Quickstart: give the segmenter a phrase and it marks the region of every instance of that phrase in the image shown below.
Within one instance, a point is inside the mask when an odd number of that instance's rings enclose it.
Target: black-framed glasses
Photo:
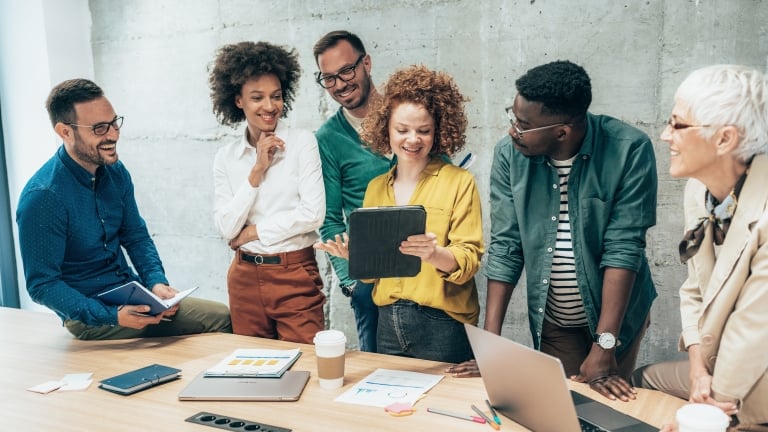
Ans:
[[[708,124],[702,125],[688,124],[676,122],[673,118],[669,118],[666,124],[674,130],[682,130],[690,128],[699,128],[712,127],[713,125]]]
[[[505,110],[508,118],[512,127],[517,135],[522,139],[525,134],[555,127],[567,125],[571,123],[566,122],[562,122],[539,127],[524,130],[519,128],[517,120],[515,117],[511,107],[510,107]]]
[[[94,134],[98,136],[102,136],[108,133],[110,127],[114,128],[118,132],[122,126],[124,118],[123,116],[116,116],[112,121],[99,123],[92,125],[83,125],[72,123],[64,123],[67,125],[75,127],[80,127],[91,128]]]
[[[341,69],[335,74],[330,74],[324,75],[320,72],[317,72],[316,77],[316,82],[322,87],[326,89],[334,87],[337,79],[347,82],[355,78],[356,74],[356,69],[359,65],[365,56],[365,54],[361,54],[353,65]]]

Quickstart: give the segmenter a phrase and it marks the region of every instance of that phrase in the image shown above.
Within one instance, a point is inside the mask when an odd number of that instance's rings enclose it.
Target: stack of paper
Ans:
[[[237,349],[217,365],[205,371],[205,376],[212,377],[279,377],[294,364],[301,354],[300,350],[297,348],[288,350],[252,349]]]

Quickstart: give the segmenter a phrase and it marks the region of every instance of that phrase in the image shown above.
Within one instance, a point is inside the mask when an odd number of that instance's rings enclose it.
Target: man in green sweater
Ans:
[[[380,97],[371,79],[371,58],[366,52],[362,41],[355,35],[346,31],[333,31],[322,37],[314,46],[314,56],[319,69],[316,77],[319,85],[326,89],[331,97],[341,105],[337,113],[327,120],[316,133],[321,158],[326,196],[326,215],[320,231],[323,242],[347,231],[346,221],[350,213],[361,206],[368,183],[373,178],[388,171],[392,162],[387,157],[375,153],[359,139],[359,131],[373,101]],[[338,278],[342,293],[350,299],[356,322],[361,351],[376,352],[376,335],[378,319],[378,308],[373,302],[371,293],[373,285],[350,279],[347,260],[330,256],[330,260]]]

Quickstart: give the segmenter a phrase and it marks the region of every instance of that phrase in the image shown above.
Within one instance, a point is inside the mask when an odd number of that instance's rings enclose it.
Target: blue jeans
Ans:
[[[439,309],[423,306],[408,300],[400,300],[394,303],[379,308],[379,320],[377,336],[378,340],[378,353],[389,354],[450,363],[459,363],[474,358],[463,324]]]
[[[379,309],[373,301],[372,296],[373,284],[369,284],[358,281],[350,299],[356,322],[360,348],[361,351],[370,352],[377,352],[377,328]]]

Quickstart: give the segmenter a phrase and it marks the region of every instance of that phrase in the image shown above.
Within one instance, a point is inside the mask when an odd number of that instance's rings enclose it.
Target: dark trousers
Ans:
[[[387,354],[452,363],[459,363],[474,358],[463,323],[456,320],[442,310],[424,306],[407,300],[400,300],[392,304],[380,307],[377,337],[378,353]]]
[[[373,301],[372,294],[374,284],[369,284],[358,281],[356,287],[351,296],[350,303],[354,313],[359,341],[359,345],[360,351],[373,352],[377,352],[377,337],[376,339],[379,312],[378,307]]]
[[[578,374],[581,365],[586,358],[593,345],[593,336],[588,327],[560,327],[544,319],[540,350],[561,360],[567,377]],[[641,342],[649,323],[649,318],[646,318],[645,323],[634,339],[631,345],[623,350],[617,355],[618,375],[628,381],[635,366]]]

